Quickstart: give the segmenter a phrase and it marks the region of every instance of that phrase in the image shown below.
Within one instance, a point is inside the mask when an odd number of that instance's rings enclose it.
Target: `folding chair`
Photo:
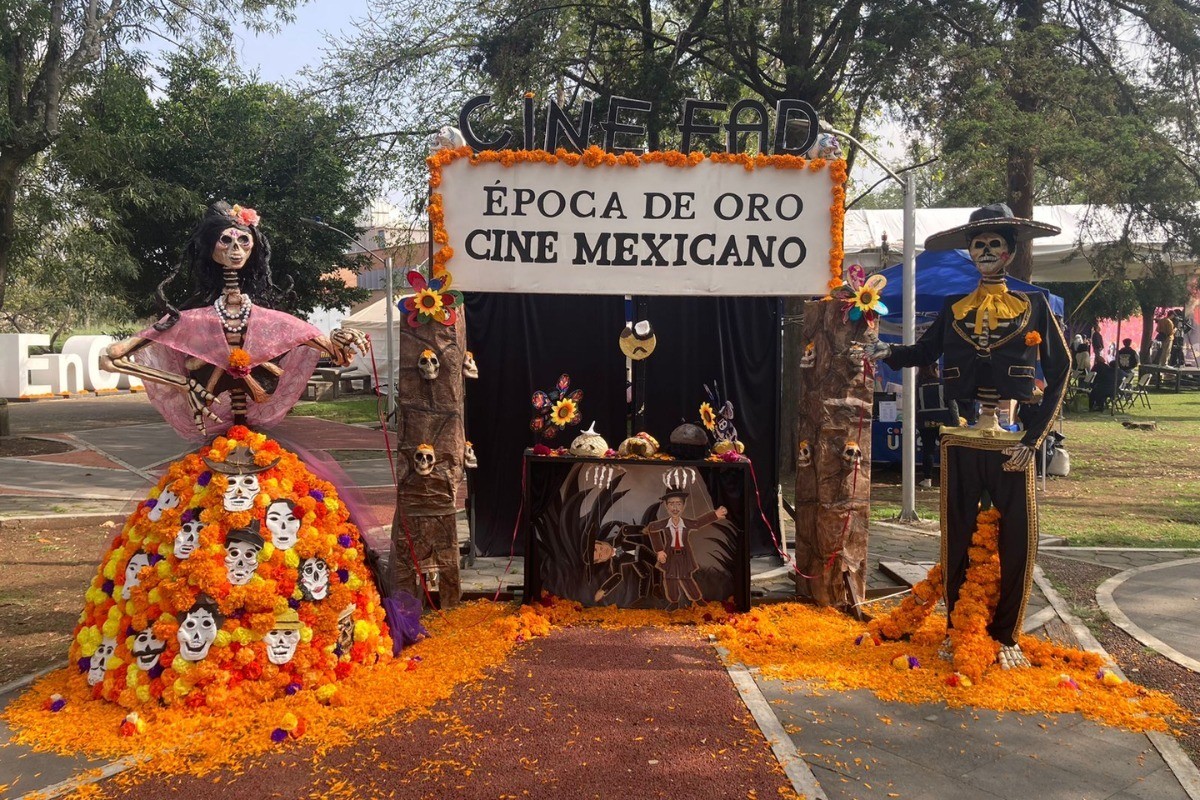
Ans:
[[[1134,395],[1132,389],[1132,376],[1127,374],[1121,380],[1115,391],[1112,401],[1117,411],[1125,411],[1133,405],[1134,399]]]
[[[1151,404],[1149,400],[1148,386],[1154,377],[1152,373],[1140,374],[1137,384],[1130,388],[1131,400],[1131,407],[1135,401],[1140,400],[1147,410],[1151,410]]]

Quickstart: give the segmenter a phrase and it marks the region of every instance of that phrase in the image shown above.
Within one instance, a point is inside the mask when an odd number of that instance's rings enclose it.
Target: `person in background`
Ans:
[[[1116,365],[1100,360],[1096,365],[1093,386],[1089,394],[1089,411],[1104,411],[1115,395],[1116,387],[1118,382]]]
[[[1093,369],[1096,369],[1097,365],[1104,363],[1104,341],[1102,336],[1098,327],[1092,329],[1091,338],[1092,349],[1094,356]]]
[[[1133,372],[1139,365],[1139,356],[1136,350],[1132,349],[1132,339],[1127,338],[1122,341],[1123,346],[1117,353],[1117,364],[1122,373],[1122,377],[1131,376]]]
[[[1075,334],[1071,344],[1072,362],[1073,369],[1078,372],[1087,372],[1090,368],[1090,346],[1084,338],[1082,334]]]
[[[945,387],[940,377],[937,361],[918,368],[917,414],[918,431],[921,439],[923,480],[919,483],[922,488],[932,488],[934,456],[940,436],[940,426],[957,426],[959,422],[958,408],[955,400],[945,401]]]

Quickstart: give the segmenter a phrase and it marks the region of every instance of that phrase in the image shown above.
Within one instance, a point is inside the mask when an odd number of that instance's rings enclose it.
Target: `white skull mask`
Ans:
[[[810,343],[805,346],[805,349],[799,364],[800,368],[811,368],[815,366],[816,355],[814,343]]]
[[[797,467],[804,468],[811,466],[812,462],[812,451],[810,446],[808,440],[802,440],[799,444],[797,454]]]
[[[270,663],[277,665],[285,665],[291,661],[301,637],[301,631],[296,628],[274,628],[265,635],[264,639],[267,649],[267,656]]]
[[[478,467],[477,457],[471,442],[466,442],[464,449],[464,465],[466,468],[473,469]]]
[[[150,564],[149,555],[143,552],[138,552],[132,556],[127,564],[125,571],[125,580],[121,595],[123,599],[129,599],[132,588],[140,584],[139,571]]]
[[[104,678],[107,668],[109,658],[113,655],[116,645],[115,639],[106,636],[91,657],[87,680],[89,685],[93,686],[101,682]]]
[[[1011,261],[1013,254],[1006,240],[1000,233],[993,231],[982,231],[971,237],[969,252],[973,262],[982,276],[989,276],[1002,275]]]
[[[473,379],[479,378],[479,373],[478,368],[472,353],[467,350],[462,363],[462,370],[464,378]]]
[[[434,450],[430,447],[423,445],[418,447],[413,456],[414,468],[419,475],[426,476],[432,474],[436,461],[436,456]]]
[[[239,586],[247,584],[253,576],[257,567],[257,555],[262,547],[251,542],[234,540],[226,542],[226,552],[225,563],[229,583],[234,586]]]
[[[267,529],[270,533],[273,546],[281,550],[289,550],[296,544],[301,522],[294,514],[294,506],[287,500],[276,500],[268,506],[265,519]]]
[[[132,648],[135,664],[144,671],[148,671],[158,664],[159,659],[165,648],[165,643],[155,637],[151,628],[147,628],[137,633]]]
[[[843,452],[843,459],[848,463],[852,465],[857,465],[862,459],[862,452],[858,442],[850,441],[846,443]]]
[[[159,521],[165,511],[176,508],[180,503],[180,498],[168,489],[164,489],[158,498],[154,507],[150,509],[147,515],[148,520],[156,522]]]
[[[218,623],[211,610],[205,607],[195,607],[184,616],[177,633],[177,639],[180,646],[180,656],[187,661],[199,661],[205,658],[216,637],[218,630]]]
[[[300,568],[299,582],[304,592],[313,600],[320,600],[326,597],[329,587],[329,568],[325,561],[317,557],[311,557],[303,561]]]
[[[417,365],[421,376],[427,380],[433,380],[437,378],[440,370],[440,362],[438,357],[432,350],[426,349],[420,354]]]
[[[235,227],[230,227],[221,232],[214,244],[212,255],[213,260],[224,267],[231,269],[240,269],[248,259],[254,246],[253,237],[247,232]]]
[[[223,508],[228,511],[246,511],[253,508],[254,500],[260,490],[257,475],[249,474],[236,475],[232,474],[227,476],[228,483],[223,498]]]
[[[347,654],[353,645],[354,639],[354,626],[353,613],[355,609],[355,605],[349,605],[340,613],[338,621],[338,644],[342,654]]]
[[[183,523],[174,538],[174,556],[180,560],[187,559],[197,547],[199,532],[203,525],[198,519]]]

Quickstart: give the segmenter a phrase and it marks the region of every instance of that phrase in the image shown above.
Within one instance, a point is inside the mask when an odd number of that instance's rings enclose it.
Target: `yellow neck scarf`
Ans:
[[[1013,319],[1022,315],[1028,308],[1028,302],[1008,292],[1006,283],[985,283],[981,282],[973,292],[951,306],[956,320],[961,320],[973,310],[978,309],[974,325],[974,333],[978,335],[984,332],[985,326],[993,331],[1000,321]]]

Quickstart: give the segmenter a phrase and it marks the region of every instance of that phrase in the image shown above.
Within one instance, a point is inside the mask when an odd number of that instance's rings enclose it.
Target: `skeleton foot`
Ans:
[[[953,662],[953,645],[951,637],[947,635],[940,647],[937,654],[940,659]]]
[[[1002,645],[1000,651],[997,661],[1003,669],[1008,669],[1030,667],[1030,663],[1018,644],[1013,645]]]

